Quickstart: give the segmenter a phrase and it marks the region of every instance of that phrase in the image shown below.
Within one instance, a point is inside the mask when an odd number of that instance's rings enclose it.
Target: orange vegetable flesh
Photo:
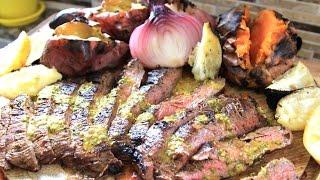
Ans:
[[[251,41],[252,43],[250,51],[250,55],[251,63],[254,65],[264,64],[266,58],[273,52],[274,48],[274,47],[285,35],[286,29],[287,31],[287,26],[283,20],[277,18],[274,11],[268,10],[264,10],[259,13],[259,14],[255,21],[251,30]]]
[[[251,67],[250,58],[249,53],[251,44],[250,37],[250,30],[248,26],[247,25],[249,22],[249,10],[245,6],[244,15],[240,23],[240,26],[236,34],[236,39],[235,44],[237,56],[241,59],[242,59],[242,63],[239,65],[244,69],[250,69]]]

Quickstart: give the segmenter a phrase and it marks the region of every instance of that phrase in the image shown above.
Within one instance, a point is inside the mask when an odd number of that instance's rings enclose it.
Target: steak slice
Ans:
[[[199,111],[196,117],[187,123],[179,127],[177,131],[170,137],[163,148],[156,154],[151,157],[155,171],[155,177],[160,178],[169,179],[184,166],[194,153],[205,143],[211,141],[218,141],[222,139],[241,135],[265,124],[264,119],[259,115],[253,102],[247,99],[229,98],[222,95],[217,98],[212,98],[206,101],[201,111]],[[162,159],[166,159],[165,163]]]
[[[10,102],[11,110],[9,114],[11,118],[11,123],[8,128],[6,136],[6,160],[11,164],[18,167],[32,171],[36,171],[40,169],[40,167],[34,151],[32,142],[28,140],[27,133],[26,135],[29,118],[32,112],[32,102],[29,96],[21,95],[16,98]]]
[[[103,124],[104,127],[109,128],[109,127],[117,112],[120,105],[124,103],[131,94],[134,91],[139,88],[144,76],[145,71],[144,70],[143,66],[136,60],[131,60],[125,68],[122,77],[118,82],[118,86],[111,90],[111,91],[107,96],[103,97],[102,98],[98,104],[98,110],[96,114],[94,116],[92,120],[94,124]]]
[[[190,109],[197,105],[200,102],[214,95],[224,87],[225,83],[225,79],[218,79],[213,81],[208,81],[199,86],[192,94],[177,96],[170,99],[162,102],[158,105],[151,106],[147,111],[139,115],[135,123],[130,130],[129,135],[131,141],[135,144],[141,144],[144,140],[145,135],[148,129],[153,122],[163,119],[165,116],[169,116],[177,112],[182,109]]]
[[[193,120],[182,126],[177,130],[173,136],[171,136],[167,144],[167,149],[153,158],[153,162],[157,165],[155,169],[158,177],[165,178],[173,177],[175,173],[179,171],[197,151],[204,143],[214,141],[219,141],[223,139],[238,136],[240,136],[266,124],[265,119],[260,115],[256,109],[256,102],[251,98],[238,98],[228,97],[221,95],[217,98],[212,98],[207,101],[207,105],[208,107]],[[168,160],[166,163],[162,163],[161,161],[166,155]]]
[[[276,159],[271,161],[264,167],[261,170],[256,176],[246,177],[247,178],[242,178],[242,180],[261,180],[265,179],[272,180],[284,180],[282,179],[291,180],[297,180],[300,178],[295,170],[295,167],[293,163],[287,159],[286,158],[282,158],[280,159]]]
[[[115,158],[113,154],[110,150],[111,144],[112,143],[107,136],[107,130],[111,122],[114,117],[119,105],[121,105],[128,97],[131,93],[133,91],[139,87],[144,75],[144,70],[141,64],[137,60],[132,60],[126,67],[117,87],[111,90],[111,91],[107,96],[103,95],[99,97],[99,93],[95,94],[95,104],[90,111],[92,112],[89,117],[89,122],[91,122],[91,126],[88,130],[83,132],[82,140],[83,144],[78,146],[77,147],[74,156],[77,162],[80,162],[77,165],[78,168],[93,177],[100,177],[106,172],[114,174],[119,172],[122,166],[122,162]]]
[[[7,162],[5,158],[6,150],[6,136],[8,128],[11,122],[10,115],[11,108],[9,104],[7,104],[3,106],[0,111],[1,115],[0,113],[0,168],[2,168],[5,170],[7,170],[11,168],[9,163]]]
[[[272,151],[288,146],[292,140],[292,135],[290,131],[278,126],[273,127],[267,127],[261,128],[251,133],[240,139],[237,138],[221,142],[214,142],[206,144],[192,158],[193,161],[184,167],[182,171],[175,175],[175,179],[203,179],[207,178],[216,179],[225,178],[236,175],[242,172],[256,160],[266,153]]]
[[[59,89],[53,93],[53,97],[54,107],[52,110],[52,112],[48,118],[48,138],[49,136],[51,146],[55,156],[55,159],[59,160],[68,154],[72,152],[72,149],[70,136],[69,125],[67,121],[68,117],[68,113],[70,106],[72,98],[78,87],[78,85],[74,83],[61,82],[57,84]]]
[[[28,137],[30,141],[34,143],[34,149],[36,156],[38,160],[41,164],[49,164],[55,160],[55,156],[48,135],[48,118],[51,112],[54,107],[53,96],[54,91],[58,91],[58,85],[51,85],[53,86],[48,86],[42,89],[39,93],[36,101],[34,104],[34,108],[33,115],[30,116],[27,132]]]
[[[83,83],[79,88],[77,94],[74,98],[74,101],[71,107],[71,113],[69,121],[69,127],[71,135],[71,146],[74,150],[71,152],[66,152],[64,156],[63,161],[67,166],[71,166],[72,167],[75,165],[73,159],[74,161],[74,152],[76,147],[78,146],[82,146],[81,135],[82,137],[82,132],[88,131],[90,124],[88,120],[89,114],[89,109],[92,102],[94,98],[94,96],[98,88],[98,84],[88,83]]]
[[[163,68],[161,69],[156,69],[148,72],[148,78],[145,85],[143,85],[140,89],[133,92],[128,98],[126,102],[119,107],[116,117],[112,122],[108,134],[111,139],[118,139],[126,135],[134,122],[137,116],[153,104],[157,104],[164,100],[165,98],[169,97],[177,82],[181,78],[182,74],[182,69],[175,69]]]

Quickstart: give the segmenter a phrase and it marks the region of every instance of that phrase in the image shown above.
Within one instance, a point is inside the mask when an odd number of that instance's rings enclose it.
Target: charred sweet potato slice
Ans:
[[[44,51],[40,60],[41,63],[49,67],[55,67],[62,75],[71,76],[83,75],[89,72],[98,71],[104,68],[113,68],[120,64],[129,49],[128,44],[120,41],[114,41],[108,38],[102,33],[98,27],[92,27],[87,24],[79,22],[68,22],[58,26],[55,30],[55,36],[48,40]]]
[[[274,50],[276,45],[277,45],[284,36],[286,36],[287,26],[283,19],[279,18],[276,17],[276,13],[274,11],[270,10],[264,10],[259,13],[259,14],[257,18],[256,18],[252,28],[251,29],[251,37],[252,45],[250,51],[251,60],[252,64],[258,65],[259,64],[263,64],[266,58],[269,57]]]
[[[250,35],[250,30],[248,26],[247,26],[249,23],[249,9],[246,7],[245,6],[242,18],[238,28],[236,32],[236,39],[234,43],[236,50],[237,55],[242,61],[240,64],[240,65],[243,69],[247,69],[251,68],[250,55],[249,56],[251,44]]]
[[[102,29],[102,32],[109,34],[113,39],[116,39],[128,42],[132,33],[134,29],[145,22],[145,21],[149,16],[149,9],[147,8],[144,8],[140,9],[131,9],[127,11],[122,11],[114,13],[115,12],[102,12],[95,14],[94,13],[90,19],[99,23]]]
[[[281,14],[271,10],[265,10],[261,11],[256,19],[251,24],[248,9],[246,8],[237,7],[219,16],[219,21],[217,27],[218,32],[222,41],[223,53],[223,72],[227,79],[232,82],[241,86],[253,88],[259,88],[268,86],[272,81],[292,67],[294,58],[301,46],[301,38],[297,35],[295,30],[289,20],[283,18]]]

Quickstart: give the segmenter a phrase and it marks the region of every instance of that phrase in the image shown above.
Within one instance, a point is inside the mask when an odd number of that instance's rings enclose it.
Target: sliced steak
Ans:
[[[131,92],[138,88],[142,81],[144,74],[144,70],[141,64],[137,60],[132,60],[125,69],[121,79],[120,79],[117,87],[111,90],[110,94],[104,95],[100,93],[96,93],[93,105],[91,105],[89,120],[90,126],[87,130],[83,131],[81,140],[82,144],[78,144],[75,151],[74,157],[77,164],[77,168],[93,177],[99,177],[108,172],[112,174],[118,173],[121,170],[122,164],[113,154],[110,149],[111,145],[111,142],[107,136],[107,130],[111,123],[119,106],[130,96]]]
[[[113,120],[109,130],[108,134],[111,139],[118,139],[126,135],[134,122],[137,116],[143,111],[147,109],[150,105],[159,103],[171,95],[171,93],[175,86],[177,82],[182,76],[182,69],[175,69],[161,68],[163,69],[158,69],[148,72],[148,78],[145,85],[144,85],[138,90],[134,92],[130,95],[125,103],[120,106],[115,119]]]
[[[256,109],[256,104],[254,100],[250,98],[236,98],[228,97],[221,95],[217,98],[212,98],[207,101],[207,107],[192,121],[180,127],[173,136],[171,136],[167,144],[167,149],[156,156],[152,157],[155,165],[156,175],[162,178],[172,178],[176,172],[180,170],[204,143],[212,141],[219,141],[223,139],[238,136],[240,136],[266,124],[265,119],[260,115]],[[164,163],[161,160],[166,156],[168,160]]]
[[[10,102],[11,110],[9,113],[11,119],[11,123],[8,128],[6,138],[6,160],[11,164],[18,167],[32,171],[36,171],[40,169],[40,167],[34,151],[32,142],[28,140],[27,133],[27,127],[30,116],[32,112],[32,102],[29,96],[21,95],[16,98]]]
[[[242,179],[243,180],[261,180],[265,179],[270,180],[297,180],[300,178],[295,170],[295,167],[293,163],[287,159],[285,158],[280,158],[282,159],[277,159],[273,160],[270,162],[264,167],[261,170],[256,176],[247,177]]]
[[[76,92],[78,85],[74,83],[60,82],[62,83],[58,83],[58,90],[53,93],[54,109],[53,107],[52,112],[48,118],[48,135],[55,157],[55,159],[59,160],[72,152],[71,139],[71,135],[69,129],[69,124],[67,121],[70,108],[72,97]]]
[[[188,180],[195,179],[203,179],[207,178],[216,179],[225,178],[236,175],[242,172],[256,160],[266,153],[278,149],[285,147],[291,144],[292,138],[291,132],[279,126],[274,127],[267,127],[261,128],[247,135],[241,139],[233,139],[222,142],[214,142],[206,144],[192,158],[193,161],[184,167],[182,171],[176,174],[175,178]]]
[[[98,84],[88,83],[83,83],[79,88],[77,94],[74,98],[74,101],[71,108],[71,115],[69,121],[69,128],[71,132],[71,148],[72,146],[74,151],[77,146],[82,146],[81,135],[82,137],[82,132],[88,131],[90,124],[88,120],[89,114],[89,109],[92,102],[94,98],[94,94],[95,94],[98,88]],[[73,160],[74,160],[74,152],[68,152],[64,155],[63,162],[68,166],[72,166],[76,165]]]
[[[110,93],[106,96],[101,99],[98,103],[98,109],[92,120],[93,124],[103,124],[104,127],[109,128],[109,127],[117,112],[120,105],[124,103],[134,90],[138,89],[139,88],[144,76],[145,71],[144,70],[143,66],[136,60],[131,60],[125,68],[121,79],[119,80],[118,85],[116,88],[112,89]]]
[[[0,113],[0,168],[2,168],[5,170],[7,170],[11,168],[9,163],[7,162],[5,158],[6,150],[6,136],[8,128],[11,122],[10,114],[11,108],[9,104],[7,104],[3,106],[0,111],[1,115]]]
[[[145,135],[148,129],[153,122],[163,119],[165,116],[169,116],[177,112],[182,109],[190,109],[197,105],[200,102],[214,95],[218,92],[224,87],[225,83],[225,79],[220,79],[212,81],[208,81],[199,86],[191,95],[184,95],[173,97],[166,101],[161,102],[160,104],[155,106],[151,106],[147,111],[139,115],[135,123],[130,130],[129,135],[131,141],[135,144],[141,144],[144,140]]]
[[[53,86],[48,86],[41,90],[38,95],[36,102],[34,104],[34,108],[33,115],[30,117],[28,126],[27,133],[29,140],[33,142],[34,146],[35,153],[37,158],[41,164],[48,164],[54,161],[55,159],[54,151],[53,151],[50,140],[48,136],[48,118],[52,111],[54,107],[53,96],[54,92],[58,90],[58,85],[51,85]]]

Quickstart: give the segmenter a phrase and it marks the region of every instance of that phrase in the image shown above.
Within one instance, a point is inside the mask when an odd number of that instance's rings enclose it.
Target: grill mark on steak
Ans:
[[[273,180],[284,180],[282,179],[291,180],[297,180],[300,178],[295,170],[295,167],[293,163],[287,159],[286,158],[282,158],[280,159],[276,159],[271,161],[264,167],[261,170],[256,176],[253,176],[240,179],[243,180],[260,180],[264,179]]]
[[[212,141],[219,141],[223,139],[242,135],[266,124],[265,119],[260,116],[256,109],[255,102],[253,99],[243,98],[233,98],[222,95],[217,98],[212,98],[207,101],[207,107],[192,121],[180,127],[170,139],[169,138],[167,149],[153,158],[153,163],[154,161],[157,176],[164,178],[172,178],[176,172],[178,172],[197,151],[204,143]],[[162,161],[163,157],[167,157],[168,161],[163,163]]]
[[[11,122],[10,115],[11,108],[9,104],[7,104],[3,106],[0,111],[1,112],[0,119],[0,168],[2,168],[5,170],[7,170],[11,168],[9,163],[7,162],[5,158],[6,150],[6,136],[8,128]]]
[[[224,87],[225,83],[225,79],[218,79],[213,81],[208,81],[204,83],[197,88],[195,90],[191,95],[184,95],[173,97],[166,101],[161,102],[160,104],[155,106],[151,106],[147,111],[143,113],[138,116],[136,122],[132,127],[129,132],[129,136],[133,144],[140,145],[144,141],[145,135],[148,129],[153,122],[163,119],[165,116],[169,116],[177,112],[182,109],[190,109],[197,105],[200,102],[212,96],[220,91]]]
[[[82,146],[81,135],[81,133],[86,131],[89,129],[90,123],[88,120],[89,112],[89,108],[92,101],[93,101],[94,95],[98,89],[96,84],[90,83],[83,83],[79,88],[77,94],[74,98],[74,101],[71,107],[71,115],[69,121],[69,125],[71,136],[71,147],[73,148],[73,152],[68,152],[63,159],[63,162],[68,166],[74,166],[74,153],[76,146]]]
[[[108,134],[111,139],[117,139],[127,134],[131,126],[134,122],[136,117],[143,111],[145,110],[153,104],[157,104],[164,100],[165,98],[169,97],[178,80],[182,77],[182,69],[173,69],[163,68],[161,69],[156,69],[148,72],[148,78],[145,85],[143,85],[140,89],[135,91],[130,95],[125,103],[120,106],[115,119],[113,120],[109,130]]]
[[[81,145],[76,146],[74,157],[77,164],[78,169],[84,172],[92,177],[99,177],[103,175],[107,171],[111,169],[119,171],[122,166],[122,162],[115,158],[110,149],[110,142],[108,141],[107,134],[108,121],[106,121],[106,116],[109,112],[108,110],[112,109],[110,102],[110,96],[112,101],[114,91],[107,95],[106,87],[112,87],[112,84],[107,84],[103,82],[99,84],[98,89],[95,95],[91,104],[89,119],[90,125],[89,130],[82,132]],[[96,139],[99,137],[105,137],[103,138]]]
[[[68,123],[70,106],[73,95],[75,95],[78,85],[74,83],[60,82],[62,83],[58,83],[58,89],[53,95],[53,100],[55,104],[51,114],[50,115],[48,121],[50,125],[55,127],[55,129],[48,128],[50,142],[55,155],[55,158],[58,159],[64,158],[65,155],[72,153],[71,141],[70,132],[68,128],[69,124]]]
[[[145,142],[136,148],[135,160],[137,164],[139,172],[144,179],[153,179],[154,166],[152,161],[152,157],[156,154],[162,149],[166,142],[169,137],[182,125],[193,119],[198,113],[196,113],[202,109],[200,104],[196,109],[190,110],[185,109],[178,112],[173,115],[165,117],[164,119],[156,122],[151,126],[147,132]]]
[[[30,116],[32,112],[32,102],[29,96],[21,95],[16,98],[10,102],[11,110],[9,114],[11,118],[11,123],[8,128],[6,138],[6,160],[11,164],[18,167],[32,171],[36,171],[40,169],[40,167],[34,151],[32,142],[28,140],[26,132],[27,132],[27,127]]]
[[[145,72],[142,65],[136,60],[131,60],[125,68],[124,72],[121,79],[119,80],[118,85],[116,88],[112,89],[108,96],[102,98],[99,104],[102,104],[99,107],[98,113],[94,115],[92,122],[95,124],[104,124],[105,127],[108,128],[114,118],[119,106],[123,103],[125,102],[132,92],[133,91],[139,87],[142,81]]]
[[[266,153],[272,151],[288,146],[292,140],[292,135],[290,131],[278,126],[273,127],[267,127],[261,128],[247,135],[241,139],[237,138],[221,142],[215,142],[209,143],[202,147],[197,154],[192,157],[193,161],[189,164],[180,172],[174,177],[177,179],[186,179],[184,180],[193,179],[215,178],[217,179],[230,177],[245,171],[246,168],[254,163],[259,158]]]
[[[58,87],[57,85],[51,85],[53,86],[48,86],[41,90],[38,95],[36,102],[34,104],[34,108],[33,115],[30,117],[28,126],[27,133],[29,139],[34,145],[34,149],[36,156],[38,160],[41,164],[49,164],[55,160],[55,156],[48,135],[48,118],[51,112],[54,107],[53,96],[54,91],[56,91]]]

